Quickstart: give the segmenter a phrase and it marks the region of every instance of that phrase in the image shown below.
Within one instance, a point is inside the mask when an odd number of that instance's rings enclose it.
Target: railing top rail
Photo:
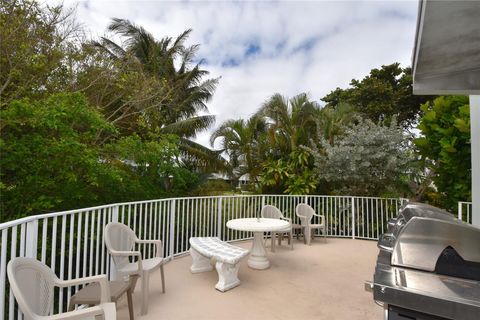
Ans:
[[[147,203],[178,200],[186,200],[220,198],[250,197],[260,197],[264,196],[273,197],[300,197],[323,198],[349,198],[372,199],[395,200],[399,198],[364,197],[366,196],[340,196],[336,195],[332,196],[328,195],[296,195],[274,194],[251,194],[245,195],[239,194],[241,195],[230,195],[208,196],[186,197],[181,197],[156,199],[128,202],[123,202],[85,208],[74,209],[65,211],[47,213],[29,216],[14,220],[5,222],[0,224],[0,230],[1,230],[33,221],[42,219],[55,217],[104,209],[119,206],[133,205]]]

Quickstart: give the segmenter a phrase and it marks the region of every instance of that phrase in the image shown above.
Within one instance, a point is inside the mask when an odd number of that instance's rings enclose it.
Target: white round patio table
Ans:
[[[289,222],[284,220],[265,218],[244,218],[240,219],[234,219],[227,222],[227,227],[234,230],[252,232],[254,233],[254,238],[248,262],[248,266],[254,269],[265,269],[270,266],[270,262],[268,259],[263,236],[265,232],[281,231],[289,227]]]

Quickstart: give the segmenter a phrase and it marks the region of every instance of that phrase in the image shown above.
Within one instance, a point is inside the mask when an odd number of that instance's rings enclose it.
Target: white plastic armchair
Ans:
[[[309,245],[311,241],[312,235],[312,230],[319,229],[321,230],[324,236],[325,242],[326,240],[325,223],[325,219],[324,215],[316,214],[313,208],[307,204],[301,203],[296,206],[296,215],[300,220],[303,232],[304,238],[304,242]],[[314,216],[319,217],[321,222],[317,224],[312,224],[311,221]]]
[[[289,222],[289,226],[284,230],[272,232],[271,237],[271,248],[272,252],[275,252],[275,238],[278,233],[278,242],[280,246],[284,234],[287,234],[288,238],[288,242],[293,250],[293,244],[292,237],[293,233],[292,228],[292,222],[290,218],[284,217],[281,211],[277,207],[270,205],[266,205],[262,207],[261,214],[262,218],[266,218],[279,219],[284,220]]]
[[[106,274],[70,280],[60,280],[50,268],[41,262],[31,258],[19,257],[11,260],[7,266],[7,273],[11,289],[26,320],[84,319],[94,319],[98,316],[102,316],[108,320],[116,320],[116,311],[115,304],[110,302],[110,292]],[[90,283],[99,282],[101,291],[101,305],[53,315],[50,314],[54,299],[54,287],[67,287]]]
[[[142,284],[142,301],[141,314],[144,315],[148,312],[148,299],[149,273],[159,267],[161,275],[163,293],[165,293],[165,283],[163,266],[164,262],[162,255],[162,242],[159,240],[144,240],[138,239],[133,230],[121,223],[111,222],[105,228],[105,243],[108,251],[113,258],[117,272],[121,277],[126,276],[137,275],[141,278]],[[140,251],[134,251],[136,244],[155,244],[156,248],[156,253],[155,257],[144,260]]]

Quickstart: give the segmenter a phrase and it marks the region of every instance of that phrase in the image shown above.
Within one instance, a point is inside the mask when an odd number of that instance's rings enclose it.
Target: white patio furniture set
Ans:
[[[99,316],[109,320],[117,319],[115,302],[124,292],[128,293],[130,318],[133,320],[133,307],[131,301],[131,294],[135,287],[137,278],[141,278],[141,315],[147,314],[148,308],[149,274],[158,268],[161,272],[162,290],[165,294],[164,263],[161,240],[139,240],[132,229],[121,223],[110,222],[105,228],[105,245],[114,262],[119,278],[125,280],[124,284],[117,282],[109,282],[106,275],[101,275],[70,280],[60,280],[48,266],[32,258],[19,257],[11,260],[7,267],[7,273],[12,291],[26,319],[94,319]],[[204,272],[214,270],[210,261],[214,260],[219,279],[215,288],[224,292],[241,284],[238,278],[239,262],[250,253],[248,264],[252,269],[267,269],[270,265],[265,249],[264,232],[270,232],[272,241],[272,253],[275,249],[275,238],[277,234],[280,244],[284,234],[288,234],[288,242],[293,250],[292,236],[295,229],[302,229],[305,243],[310,244],[312,229],[321,229],[325,235],[324,216],[315,214],[312,208],[305,204],[299,204],[296,208],[296,214],[302,225],[292,225],[291,219],[286,218],[276,207],[268,205],[263,207],[261,212],[262,218],[233,219],[227,222],[227,227],[236,230],[253,232],[254,236],[251,250],[234,246],[215,237],[191,237],[189,241],[193,263],[190,269],[192,273]],[[54,287],[63,287],[84,285],[70,300],[69,311],[53,315]],[[135,245],[152,244],[156,247],[154,258],[143,259],[140,251],[135,249]],[[72,310],[76,302],[90,305],[89,307]],[[312,216],[320,216],[321,224],[311,224]]]
[[[290,218],[285,218],[279,209],[273,206],[269,205],[264,206],[261,211],[262,218],[246,218],[229,220],[226,224],[228,228],[240,231],[253,232],[254,236],[250,251],[230,244],[221,240],[216,237],[191,237],[189,241],[190,245],[190,252],[193,262],[190,269],[192,273],[199,273],[213,270],[212,261],[215,262],[217,272],[219,280],[214,287],[220,291],[224,292],[237,286],[241,283],[238,278],[239,264],[242,259],[250,253],[247,263],[250,268],[260,270],[269,268],[270,262],[267,257],[264,238],[265,231],[271,233],[271,250],[275,253],[275,239],[277,234],[280,246],[284,234],[288,234],[288,241],[293,251],[293,229],[301,229],[304,236],[304,243],[310,245],[312,235],[312,230],[317,229],[321,230],[326,237],[325,232],[324,216],[316,214],[313,208],[306,204],[299,204],[296,208],[296,215],[300,219],[301,225],[293,225]],[[317,215],[321,220],[321,224],[311,224],[312,217]]]

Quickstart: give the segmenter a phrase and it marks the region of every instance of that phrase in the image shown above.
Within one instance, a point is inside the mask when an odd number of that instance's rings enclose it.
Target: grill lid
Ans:
[[[400,212],[395,224],[386,236],[390,237],[389,242],[391,246],[391,264],[395,266],[404,267],[427,271],[435,273],[437,262],[446,248],[451,247],[463,259],[469,262],[476,263],[480,263],[480,229],[460,221],[446,211],[427,205],[416,203],[410,203]],[[459,259],[455,264],[460,264]],[[443,258],[441,264],[445,263]]]

